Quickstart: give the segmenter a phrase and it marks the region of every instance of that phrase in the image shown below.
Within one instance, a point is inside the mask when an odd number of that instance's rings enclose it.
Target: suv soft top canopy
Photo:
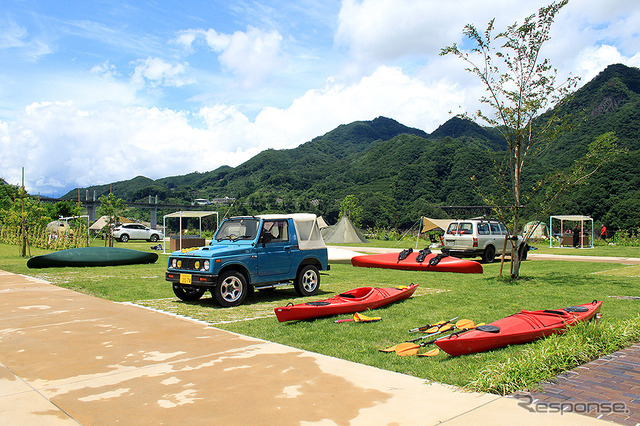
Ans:
[[[285,219],[293,219],[298,239],[299,247],[302,250],[317,249],[326,247],[319,228],[316,215],[308,213],[297,213],[295,214],[286,214],[280,215],[276,214],[260,215],[258,217],[264,220]]]

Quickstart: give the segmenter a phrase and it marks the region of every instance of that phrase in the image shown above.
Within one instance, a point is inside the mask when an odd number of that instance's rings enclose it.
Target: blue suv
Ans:
[[[177,251],[170,255],[167,266],[166,280],[173,283],[174,294],[183,301],[199,300],[208,289],[221,306],[228,307],[240,305],[253,289],[266,289],[293,283],[296,292],[303,297],[318,293],[320,282],[319,270],[329,270],[327,249],[322,238],[315,214],[300,213],[287,215],[266,215],[229,218],[222,223],[208,246]]]

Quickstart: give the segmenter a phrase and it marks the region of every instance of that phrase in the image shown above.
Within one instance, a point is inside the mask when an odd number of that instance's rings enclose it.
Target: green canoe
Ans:
[[[86,247],[59,251],[39,256],[31,257],[27,262],[27,267],[32,268],[61,267],[70,266],[78,267],[95,266],[109,266],[154,263],[158,258],[157,253],[152,253],[129,249],[108,247]]]

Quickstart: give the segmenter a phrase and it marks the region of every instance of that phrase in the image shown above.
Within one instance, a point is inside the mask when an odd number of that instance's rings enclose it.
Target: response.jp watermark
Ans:
[[[518,402],[519,407],[524,408],[530,412],[539,413],[575,413],[584,414],[594,412],[599,415],[606,414],[617,413],[626,414],[628,411],[625,403],[621,402],[552,402],[538,401],[530,395],[520,395],[516,398],[522,401]]]

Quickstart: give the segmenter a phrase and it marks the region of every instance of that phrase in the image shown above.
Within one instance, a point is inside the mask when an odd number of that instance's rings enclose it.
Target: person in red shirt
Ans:
[[[600,235],[603,240],[606,240],[607,236],[607,229],[605,225],[606,224],[602,224],[602,229],[601,227]]]

